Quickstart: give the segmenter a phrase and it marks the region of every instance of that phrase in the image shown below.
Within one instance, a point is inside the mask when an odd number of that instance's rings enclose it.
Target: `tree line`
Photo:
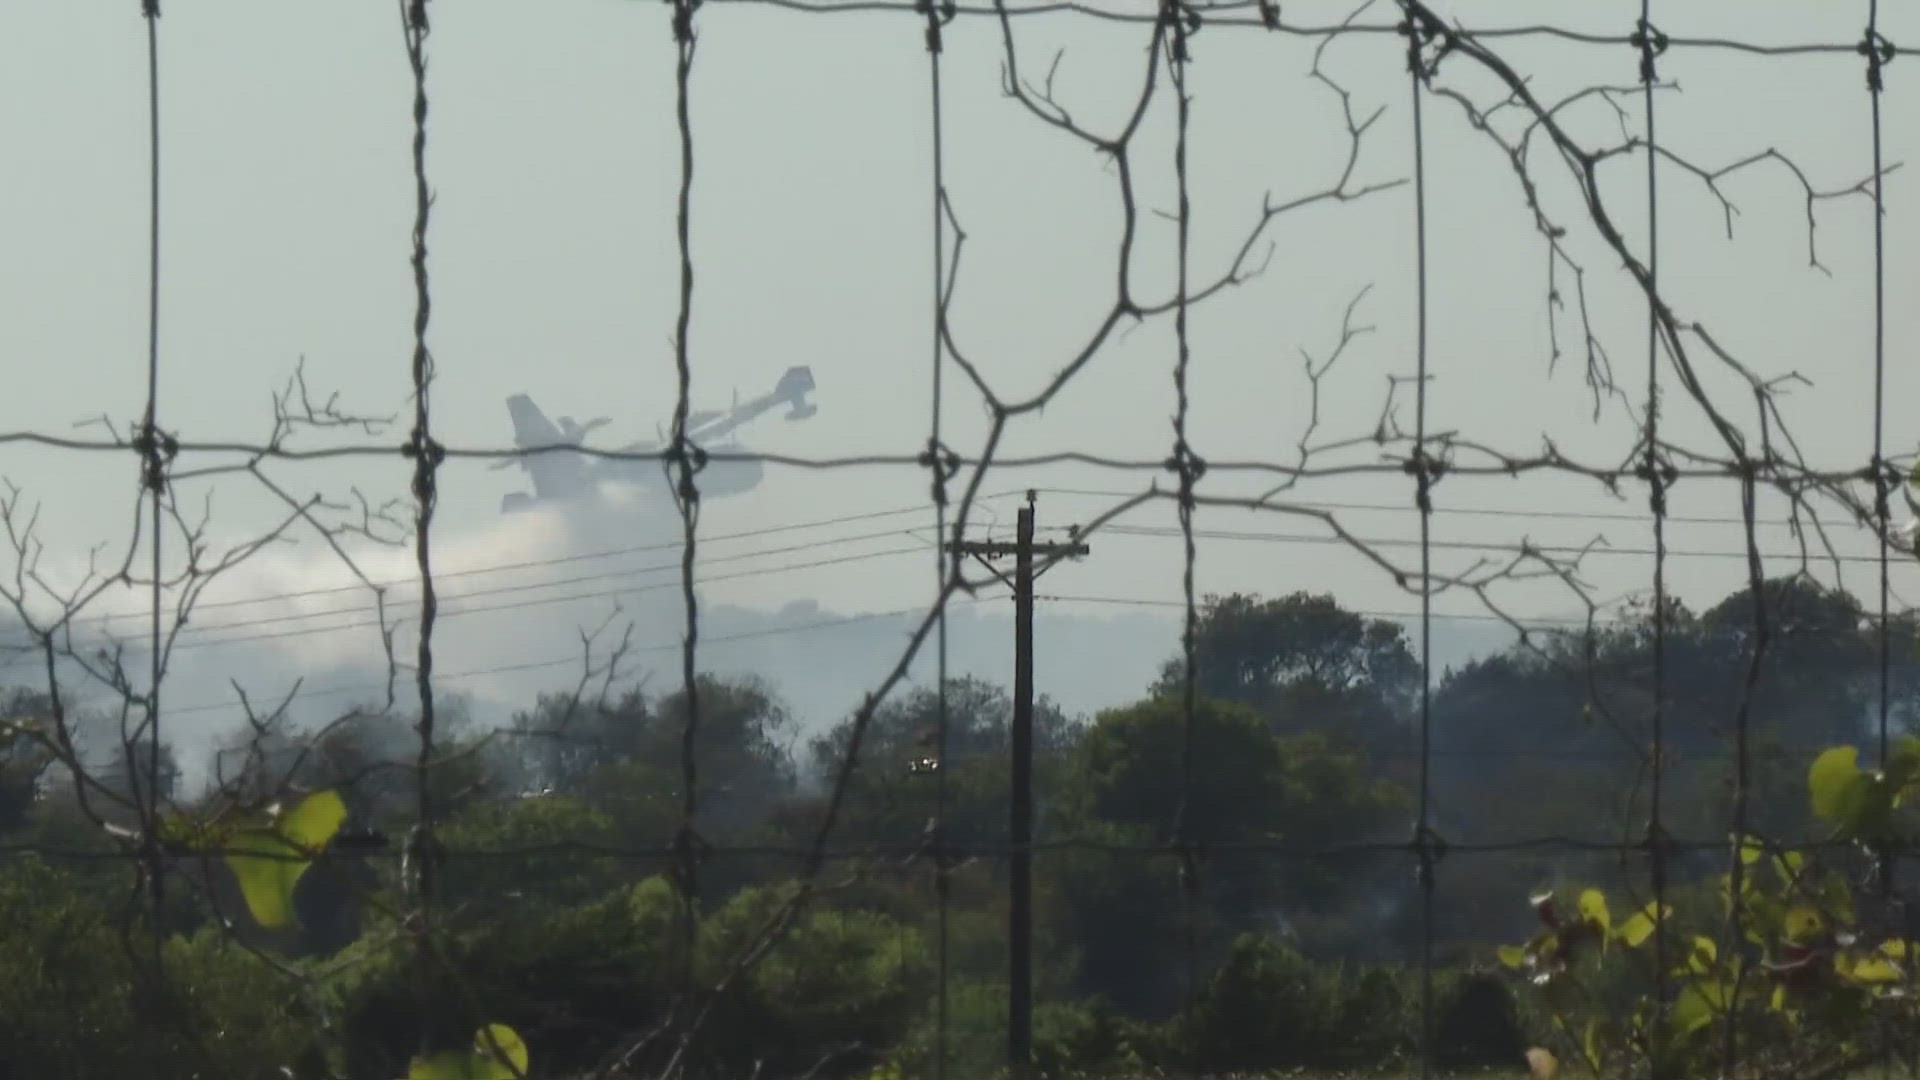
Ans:
[[[522,1037],[536,1076],[586,1076],[622,1057],[635,1076],[675,1060],[707,1076],[929,1076],[944,985],[950,1076],[984,1075],[1000,1060],[1004,1035],[1009,695],[975,678],[901,694],[875,710],[843,792],[820,889],[779,944],[742,971],[738,960],[792,889],[854,741],[852,720],[807,734],[764,680],[701,676],[693,751],[698,836],[683,834],[685,692],[549,693],[491,732],[444,711],[445,745],[425,773],[439,821],[431,853],[410,847],[421,779],[407,716],[364,708],[313,731],[256,720],[221,740],[210,791],[187,794],[135,753],[109,753],[90,784],[62,769],[38,738],[55,703],[24,688],[4,697],[0,774],[0,1075],[331,1076],[393,1080],[427,1047],[452,1052],[493,1021]],[[1508,650],[1435,675],[1427,708],[1428,813],[1440,855],[1429,901],[1408,841],[1421,771],[1422,669],[1402,625],[1347,611],[1330,595],[1208,597],[1192,643],[1196,707],[1187,715],[1185,651],[1140,678],[1137,702],[1078,718],[1042,698],[1034,712],[1036,1049],[1044,1069],[1117,1074],[1151,1067],[1194,1074],[1384,1065],[1421,1046],[1419,946],[1431,933],[1439,975],[1435,1037],[1448,1067],[1518,1067],[1545,1018],[1499,974],[1494,950],[1536,924],[1527,896],[1573,883],[1644,890],[1654,667],[1654,613],[1533,635]],[[1879,633],[1853,596],[1800,577],[1767,583],[1768,656],[1756,679],[1748,671],[1756,598],[1742,591],[1697,614],[1675,601],[1664,615],[1662,822],[1684,845],[1671,859],[1676,882],[1695,886],[1723,869],[1734,755],[1732,703],[1748,700],[1750,831],[1787,841],[1819,832],[1804,794],[1806,761],[1834,744],[1867,744],[1878,722]],[[132,821],[113,800],[155,780],[171,791],[182,836],[320,791],[338,799],[340,821],[286,891],[287,919],[258,919],[256,870],[175,845],[161,914],[128,901],[135,874],[99,826]],[[425,865],[436,875],[435,967],[423,975],[397,893]],[[1901,731],[1914,719],[1916,623],[1892,626],[1891,723]],[[687,988],[724,986],[685,1045],[641,1036],[684,1017]],[[157,976],[141,964],[147,940],[164,946]],[[685,843],[698,844],[696,879],[681,878]]]

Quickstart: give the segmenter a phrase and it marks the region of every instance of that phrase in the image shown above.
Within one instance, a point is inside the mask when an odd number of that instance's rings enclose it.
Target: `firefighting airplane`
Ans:
[[[610,422],[605,416],[582,425],[563,415],[555,426],[526,394],[517,394],[506,400],[518,449],[544,451],[524,454],[492,466],[496,470],[518,465],[530,474],[534,491],[507,493],[502,502],[503,514],[546,504],[581,504],[601,499],[600,485],[610,482],[663,492],[671,481],[660,460],[603,458],[542,448],[580,445],[589,432]],[[818,408],[805,398],[816,387],[809,367],[799,366],[787,370],[770,393],[741,404],[737,399],[730,409],[693,412],[687,417],[687,438],[707,453],[740,453],[743,449],[734,433],[741,427],[781,404],[789,407],[783,418],[793,422],[813,417]],[[759,484],[764,469],[757,459],[709,460],[695,477],[702,497],[722,497],[746,492]],[[618,448],[621,453],[659,451],[669,441],[663,436],[651,442],[637,442]]]

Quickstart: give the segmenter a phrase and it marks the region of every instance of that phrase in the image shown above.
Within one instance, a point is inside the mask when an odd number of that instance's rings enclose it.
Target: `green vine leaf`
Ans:
[[[226,862],[233,873],[252,917],[263,927],[280,928],[292,920],[292,892],[317,852],[332,839],[347,815],[343,803],[336,791],[324,790],[309,795],[294,806],[275,815],[267,827],[236,830],[228,840]]]
[[[1585,921],[1594,925],[1604,933],[1611,931],[1611,923],[1609,905],[1603,893],[1597,889],[1587,889],[1580,894],[1578,901],[1578,910]]]
[[[1692,950],[1689,956],[1688,965],[1691,972],[1697,974],[1709,974],[1718,960],[1717,947],[1711,939],[1703,936],[1696,936],[1692,943]]]
[[[1783,921],[1782,933],[1785,940],[1793,944],[1802,944],[1818,936],[1824,928],[1824,920],[1817,909],[1806,905],[1798,905],[1788,910]]]
[[[1857,766],[1858,752],[1856,747],[1842,746],[1826,750],[1816,758],[1809,769],[1808,780],[1814,814],[1824,819],[1837,822],[1845,819],[1857,797],[1857,789],[1863,775]]]
[[[1903,806],[1913,799],[1920,786],[1920,737],[1908,735],[1900,738],[1890,753],[1886,768],[1887,783],[1892,792],[1892,802],[1895,807]]]
[[[1842,954],[1836,957],[1836,968],[1842,976],[1854,982],[1871,985],[1895,983],[1903,979],[1903,972],[1899,965],[1886,955],[1852,955]]]
[[[474,1047],[465,1050],[442,1051],[415,1057],[405,1080],[518,1080],[526,1075],[530,1058],[525,1043],[510,1026],[492,1022],[476,1032]]]
[[[1773,864],[1776,872],[1783,886],[1790,886],[1797,882],[1804,870],[1804,857],[1800,852],[1788,851],[1775,857]]]
[[[1662,907],[1657,913],[1655,902],[1650,901],[1643,910],[1634,914],[1620,924],[1617,934],[1618,938],[1629,948],[1639,948],[1655,931],[1656,921],[1665,921],[1672,917],[1672,909],[1670,905]]]
[[[1684,987],[1676,997],[1670,1017],[1679,1035],[1684,1038],[1697,1032],[1713,1022],[1717,1006],[1725,1000],[1725,988],[1717,983],[1696,983]]]

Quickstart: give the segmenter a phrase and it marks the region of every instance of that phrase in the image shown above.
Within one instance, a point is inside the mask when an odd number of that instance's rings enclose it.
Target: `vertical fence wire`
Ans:
[[[1875,510],[1878,537],[1879,603],[1878,739],[1880,761],[1885,765],[1889,751],[1890,636],[1889,626],[1890,570],[1889,557],[1890,489],[1892,481],[1884,455],[1885,387],[1885,214],[1883,198],[1883,130],[1882,109],[1884,41],[1879,31],[1879,0],[1870,0],[1867,36],[1863,46],[1868,56],[1868,90],[1871,113],[1874,235],[1873,448],[1870,469],[1876,489]]]
[[[1166,23],[1169,78],[1176,102],[1174,164],[1177,191],[1175,317],[1176,361],[1173,376],[1177,399],[1173,425],[1175,440],[1172,464],[1178,474],[1178,514],[1183,542],[1183,620],[1182,645],[1184,662],[1180,789],[1175,818],[1175,839],[1180,861],[1179,875],[1185,943],[1185,1000],[1190,1007],[1199,991],[1198,901],[1200,867],[1194,848],[1191,804],[1194,780],[1198,663],[1197,639],[1198,617],[1195,590],[1197,553],[1194,533],[1195,485],[1202,467],[1189,442],[1188,423],[1190,400],[1188,379],[1191,356],[1189,336],[1189,269],[1190,199],[1187,172],[1190,106],[1187,90],[1188,39],[1191,27],[1189,11],[1180,0],[1162,0],[1161,14]]]
[[[160,16],[159,0],[143,0],[147,50],[149,147],[149,223],[147,396],[142,427],[134,446],[142,458],[142,485],[148,494],[150,525],[150,629],[149,686],[145,712],[148,766],[144,784],[146,798],[143,804],[138,752],[134,746],[124,746],[130,794],[144,812],[142,835],[148,858],[147,874],[152,912],[152,976],[157,986],[162,974],[165,916],[165,860],[160,841],[162,732],[161,703],[165,639],[162,630],[163,497],[167,484],[167,456],[158,426],[158,403],[160,368],[159,331],[161,160],[158,24]]]
[[[1431,823],[1432,555],[1431,521],[1432,509],[1431,489],[1437,473],[1426,451],[1428,398],[1428,336],[1427,225],[1424,124],[1422,87],[1427,76],[1422,43],[1431,37],[1431,29],[1411,5],[1403,0],[1405,19],[1400,28],[1407,37],[1407,60],[1410,80],[1412,149],[1415,175],[1416,313],[1416,424],[1414,448],[1408,466],[1416,482],[1416,505],[1420,521],[1421,594],[1420,601],[1421,674],[1416,825],[1413,843],[1421,895],[1419,958],[1421,1030],[1420,1045],[1420,1074],[1423,1080],[1433,1077],[1435,1066],[1433,939],[1434,933],[1435,861]]]
[[[1666,751],[1665,711],[1667,647],[1666,530],[1668,476],[1660,443],[1660,325],[1658,308],[1659,256],[1658,146],[1656,120],[1657,57],[1661,40],[1651,21],[1652,0],[1642,0],[1634,41],[1639,51],[1646,135],[1647,259],[1648,299],[1645,450],[1641,476],[1648,483],[1654,545],[1652,630],[1653,640],[1650,733],[1651,749],[1649,811],[1645,839],[1649,856],[1653,913],[1652,952],[1655,988],[1653,1030],[1663,1032],[1671,995],[1665,936],[1667,885],[1667,835],[1663,819]],[[1664,1042],[1658,1037],[1647,1041],[1651,1080],[1665,1080]]]
[[[931,837],[936,899],[936,987],[933,1079],[945,1080],[948,1056],[950,992],[950,855],[948,846],[949,768],[948,625],[946,603],[949,557],[957,568],[959,554],[946,548],[948,492],[942,442],[944,347],[943,339],[946,314],[944,124],[941,57],[943,50],[942,15],[930,0],[917,0],[925,21],[925,45],[928,55],[931,150],[932,300],[931,318],[929,432],[925,459],[932,471],[930,494],[935,516],[936,621],[936,682],[934,748],[935,809]]]
[[[682,817],[674,840],[676,886],[680,896],[680,923],[683,940],[680,975],[682,1000],[690,1003],[694,995],[699,928],[700,866],[704,847],[696,825],[699,810],[697,750],[701,714],[697,668],[698,609],[694,586],[700,494],[695,477],[705,464],[704,450],[691,442],[686,431],[691,407],[691,364],[688,340],[694,279],[691,251],[690,205],[694,171],[693,137],[690,116],[690,78],[695,49],[694,13],[701,0],[673,0],[672,29],[676,50],[676,107],[681,169],[677,213],[679,272],[679,302],[674,343],[678,395],[674,411],[672,443],[665,465],[678,474],[670,478],[682,524],[681,590],[686,620],[681,655],[684,720],[681,749]]]
[[[1741,508],[1747,548],[1748,578],[1753,619],[1749,667],[1735,716],[1730,835],[1736,839],[1729,848],[1728,923],[1724,948],[1727,956],[1739,956],[1746,943],[1745,909],[1746,865],[1740,848],[1748,833],[1751,762],[1750,718],[1760,672],[1769,639],[1764,572],[1757,541],[1756,508],[1759,465],[1739,446]],[[1736,964],[1733,987],[1724,995],[1727,1008],[1722,1050],[1722,1076],[1738,1076],[1740,1029],[1738,1008],[1749,966]]]
[[[1882,103],[1884,54],[1879,26],[1880,0],[1869,0],[1867,26],[1861,48],[1868,65],[1866,79],[1870,110],[1872,153],[1872,205],[1874,229],[1873,368],[1873,445],[1869,471],[1874,488],[1874,507],[1878,552],[1878,611],[1877,760],[1884,771],[1890,762],[1890,660],[1891,656],[1889,531],[1891,475],[1884,456],[1885,340],[1885,219],[1883,196],[1883,142]],[[1876,875],[1888,918],[1895,914],[1897,855],[1888,847],[1882,847]],[[1882,1030],[1883,1074],[1891,1069],[1895,1056],[1891,1031]],[[1901,940],[1907,937],[1902,925]]]
[[[432,305],[427,242],[433,200],[425,165],[429,108],[426,45],[429,34],[428,0],[401,0],[401,18],[413,89],[411,153],[415,199],[411,257],[415,294],[411,374],[414,402],[414,424],[404,453],[413,459],[412,493],[416,503],[415,556],[421,591],[416,667],[418,702],[418,754],[415,766],[417,818],[408,853],[416,951],[416,992],[422,1018],[422,1050],[428,1050],[439,1033],[431,1018],[435,1010],[432,963],[438,850],[432,780],[436,735],[433,672],[433,641],[438,601],[432,565],[431,530],[437,503],[437,471],[445,453],[432,437],[430,402],[435,363],[426,341]]]

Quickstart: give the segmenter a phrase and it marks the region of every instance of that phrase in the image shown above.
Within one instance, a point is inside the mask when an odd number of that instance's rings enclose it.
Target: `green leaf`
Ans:
[[[1696,973],[1705,974],[1711,970],[1711,966],[1717,961],[1717,947],[1711,939],[1703,936],[1696,936],[1693,940],[1693,948],[1688,961],[1691,970]]]
[[[345,807],[337,793],[327,789],[310,795],[280,815],[267,827],[238,830],[228,839],[226,859],[251,914],[261,927],[278,928],[291,921],[293,892],[316,852],[330,840],[345,818]]]
[[[1897,793],[1882,773],[1862,774],[1861,781],[1853,785],[1854,801],[1847,821],[1850,831],[1858,838],[1881,838],[1888,826]]]
[[[1783,921],[1783,935],[1789,943],[1799,944],[1819,934],[1825,923],[1817,909],[1804,905],[1792,907],[1786,914]]]
[[[1604,894],[1598,889],[1587,889],[1580,894],[1578,901],[1578,909],[1583,919],[1597,925],[1603,933],[1611,930],[1611,924],[1609,908]]]
[[[1711,1023],[1715,1016],[1717,1004],[1725,1000],[1725,989],[1717,983],[1700,983],[1686,986],[1680,991],[1675,1000],[1670,1017],[1679,1035],[1683,1037],[1693,1034]]]
[[[1623,922],[1617,931],[1617,935],[1628,948],[1636,948],[1643,944],[1652,934],[1656,927],[1656,916],[1660,917],[1661,921],[1671,918],[1672,912],[1671,906],[1666,906],[1656,913],[1656,903],[1650,901],[1642,911],[1636,913]]]
[[[1856,790],[1862,778],[1857,762],[1858,750],[1850,745],[1828,749],[1817,757],[1809,769],[1808,780],[1814,814],[1830,821],[1838,821],[1847,816],[1852,805],[1857,799]]]
[[[1516,946],[1500,946],[1497,951],[1498,957],[1501,963],[1508,968],[1517,969],[1523,968],[1526,963],[1526,953],[1523,948]]]
[[[466,1050],[437,1052],[414,1057],[406,1080],[516,1080],[527,1073],[529,1057],[525,1044],[514,1030],[505,1024],[492,1023],[476,1032],[474,1047]]]
[[[1749,836],[1738,840],[1739,848],[1739,857],[1742,864],[1749,866],[1758,861],[1764,854],[1764,846],[1757,838]]]
[[[279,817],[276,823],[280,832],[287,840],[304,849],[317,850],[325,846],[337,832],[346,817],[346,809],[340,796],[334,790],[322,790],[311,794]]]
[[[1920,782],[1920,738],[1909,735],[1900,738],[1890,752],[1885,770],[1888,784],[1893,793],[1893,805],[1897,807],[1904,805],[1914,797],[1916,785]]]
[[[1804,869],[1804,857],[1800,852],[1788,851],[1776,856],[1772,863],[1783,885],[1790,885],[1797,881]]]
[[[1843,956],[1836,958],[1836,966],[1842,975],[1856,982],[1885,984],[1900,981],[1902,972],[1899,966],[1887,957],[1870,955],[1857,957]]]
[[[1583,1042],[1583,1049],[1589,1065],[1596,1075],[1602,1071],[1602,1058],[1598,1044],[1598,1018],[1590,1018],[1585,1031]]]

